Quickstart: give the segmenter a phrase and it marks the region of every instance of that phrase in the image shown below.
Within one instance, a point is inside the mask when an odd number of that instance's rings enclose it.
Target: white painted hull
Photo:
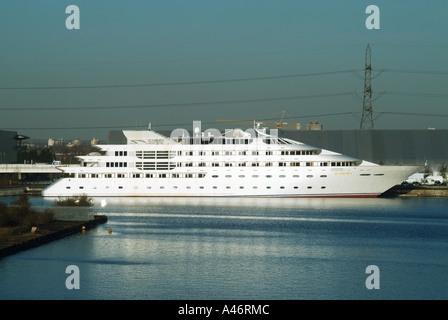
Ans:
[[[375,197],[381,194],[419,170],[421,166],[358,166],[338,168],[325,167],[273,168],[250,167],[216,168],[205,168],[199,172],[206,175],[200,178],[62,178],[42,191],[42,196],[47,197],[67,197],[79,195],[85,195],[92,197],[226,197]],[[170,172],[175,173],[177,168]]]

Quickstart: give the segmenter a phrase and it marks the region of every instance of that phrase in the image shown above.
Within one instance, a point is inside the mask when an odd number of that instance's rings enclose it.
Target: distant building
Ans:
[[[99,139],[93,138],[91,141],[91,146],[98,145],[99,143]]]
[[[17,151],[22,149],[22,145],[22,141],[29,138],[29,137],[22,135],[18,135],[16,131],[6,131],[0,130],[0,164],[17,163]]]
[[[0,130],[0,164],[15,163],[17,162],[17,140],[14,138],[17,136],[17,132],[13,131],[6,131]]]
[[[319,122],[315,121],[316,122],[312,121],[310,123],[305,125],[305,130],[308,131],[321,131],[323,128],[322,124],[319,124]]]
[[[81,146],[81,144],[80,140],[73,140],[73,141],[67,144],[67,147],[71,148],[72,147],[77,147]]]
[[[48,139],[48,144],[47,142],[48,147],[53,147],[55,143],[55,141],[51,138]]]
[[[55,145],[58,146],[64,146],[64,140],[61,138],[59,138],[56,142],[55,140]]]

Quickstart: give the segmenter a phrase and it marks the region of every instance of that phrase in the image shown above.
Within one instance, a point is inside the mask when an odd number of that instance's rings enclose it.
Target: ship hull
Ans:
[[[62,178],[42,191],[43,197],[67,197],[85,195],[92,197],[376,197],[402,181],[419,170],[422,166],[379,166],[375,165],[340,168],[314,168],[274,169],[257,168],[213,169],[201,171],[202,178],[117,178],[113,179],[83,178]]]

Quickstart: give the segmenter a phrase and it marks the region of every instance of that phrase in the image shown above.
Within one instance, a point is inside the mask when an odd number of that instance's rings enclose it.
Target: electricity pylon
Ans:
[[[364,88],[363,107],[362,114],[360,124],[360,130],[364,129],[365,123],[370,120],[370,129],[374,129],[374,120],[373,113],[372,98],[371,73],[372,69],[371,62],[371,53],[370,44],[368,44],[366,49],[365,58],[365,63]]]

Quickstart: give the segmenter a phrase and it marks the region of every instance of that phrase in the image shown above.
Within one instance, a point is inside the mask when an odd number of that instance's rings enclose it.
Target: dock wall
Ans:
[[[385,197],[421,197],[448,198],[448,186],[405,186],[397,185],[387,191],[380,196]]]
[[[94,227],[99,224],[106,223],[107,221],[107,216],[99,215],[95,216],[93,220],[81,222],[77,225],[62,230],[56,231],[50,234],[39,236],[33,239],[20,243],[4,248],[0,250],[0,258],[22,251],[30,249],[50,242],[68,236],[81,232],[83,226],[87,230]]]

